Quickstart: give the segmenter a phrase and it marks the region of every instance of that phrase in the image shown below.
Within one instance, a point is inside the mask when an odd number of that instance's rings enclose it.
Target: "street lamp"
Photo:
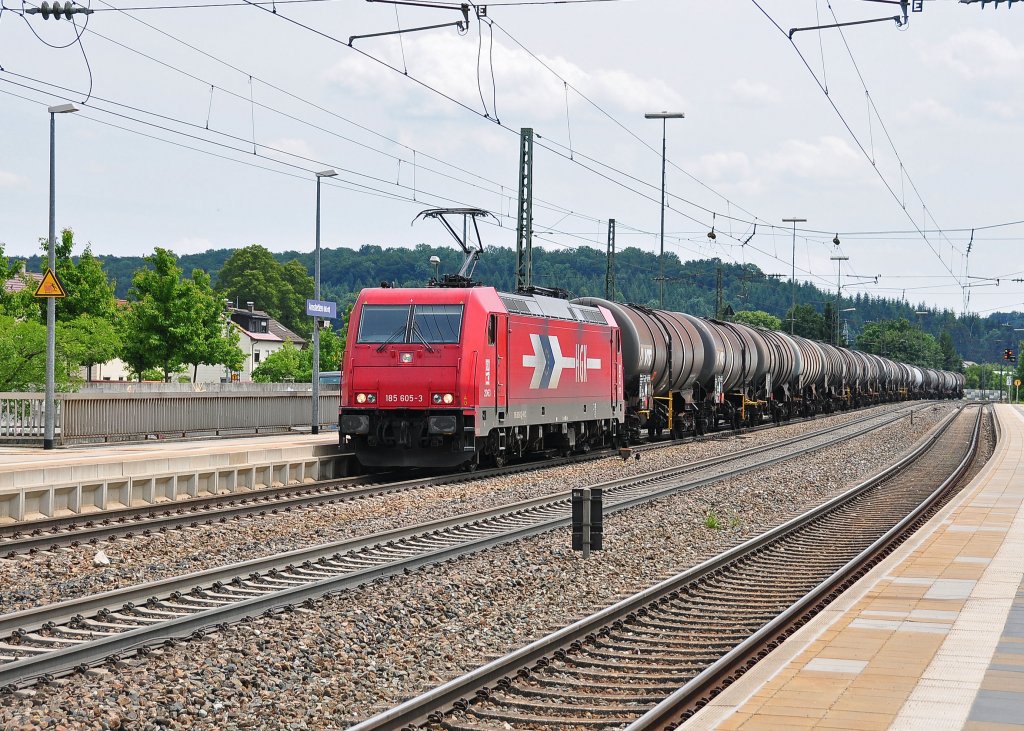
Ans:
[[[319,383],[320,361],[320,318],[314,315],[313,328],[312,386],[312,401],[311,432],[314,436],[319,433]],[[320,219],[321,179],[325,177],[334,177],[339,174],[332,169],[315,173],[316,179],[316,223],[314,269],[314,300],[319,301],[321,297],[321,267],[320,244]]]
[[[665,199],[666,177],[666,119],[685,118],[684,113],[659,112],[659,113],[645,113],[645,119],[661,119],[663,124],[662,166],[661,185],[660,228],[659,273],[659,306],[664,309],[664,292],[665,278],[664,255]]]
[[[47,297],[46,377],[45,382],[44,422],[44,436],[43,445],[44,449],[54,449],[55,443],[55,297]],[[48,259],[49,270],[55,273],[55,121],[55,114],[77,112],[78,108],[71,103],[47,107],[50,117],[49,222]]]
[[[829,258],[838,262],[837,279],[837,291],[835,308],[836,312],[836,318],[833,335],[833,345],[838,345],[839,309],[841,290],[841,267],[842,261],[849,261],[849,256],[834,255]],[[795,241],[795,223],[794,225],[794,243]],[[835,242],[840,241],[836,235]],[[794,247],[794,257],[795,255],[795,245]],[[794,267],[795,269],[795,260]]]
[[[795,268],[795,231],[796,223],[804,222],[808,219],[798,218],[787,218],[781,220],[793,224],[792,249],[791,304],[791,335],[794,334],[795,326],[795,305],[796,291]]]
[[[841,313],[856,311],[856,307],[850,307],[837,310],[837,317],[839,320],[836,326],[841,330],[845,330],[845,323],[841,317]],[[844,334],[844,340],[847,347],[849,341],[848,336]],[[836,337],[836,344],[838,347],[838,331]]]

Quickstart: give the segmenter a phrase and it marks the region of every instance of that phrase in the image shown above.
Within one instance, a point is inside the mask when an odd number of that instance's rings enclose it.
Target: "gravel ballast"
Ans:
[[[952,405],[941,405],[884,429],[814,455],[605,517],[605,549],[586,561],[568,549],[568,531],[559,531],[493,549],[456,563],[432,567],[315,602],[314,607],[238,625],[108,670],[69,677],[51,686],[0,698],[0,722],[3,728],[115,728],[304,729],[343,728],[714,555],[838,493],[895,460],[951,410]],[[91,566],[92,550],[51,558],[35,579],[16,578],[24,592],[35,582],[58,579],[62,561],[89,563],[66,580],[76,591],[93,592],[91,576],[109,573],[127,585],[155,577],[149,563],[161,559],[161,567],[185,562],[189,569],[250,557],[241,546],[259,546],[261,554],[295,547],[326,530],[325,540],[375,531],[534,496],[747,447],[784,433],[777,429],[738,440],[684,445],[647,454],[640,463],[604,460],[487,481],[335,506],[322,521],[307,511],[300,517],[278,516],[253,528],[261,537],[248,535],[250,521],[160,537],[161,549],[151,547],[155,539],[120,541],[108,552],[115,562],[102,571]],[[181,535],[204,549],[198,557],[169,560],[168,553],[181,551]],[[785,428],[820,429],[824,419]],[[36,566],[28,560],[17,563],[15,576]]]

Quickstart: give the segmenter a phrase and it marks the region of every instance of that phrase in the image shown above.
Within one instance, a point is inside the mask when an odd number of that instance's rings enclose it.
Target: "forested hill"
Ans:
[[[666,254],[666,308],[703,316],[715,314],[717,269],[722,269],[723,303],[734,311],[761,310],[784,319],[790,306],[791,288],[786,278],[772,278],[755,266],[724,263],[717,259],[682,262],[673,254]],[[854,338],[866,321],[908,319],[936,337],[945,329],[951,333],[958,352],[967,360],[990,363],[1000,359],[1004,348],[1014,346],[1012,327],[1024,327],[1024,314],[1016,312],[961,318],[950,310],[935,310],[920,303],[858,295],[843,298],[841,308],[856,307],[855,311],[842,314]],[[463,256],[458,250],[420,245],[414,249],[365,246],[359,249],[338,248],[321,250],[323,298],[337,300],[342,313],[360,289],[386,282],[400,286],[423,286],[433,274],[430,256],[441,258],[440,274],[458,272]],[[555,250],[535,249],[533,253],[534,285],[567,289],[575,296],[605,296],[606,259],[604,253],[590,247]],[[616,299],[656,307],[658,303],[658,262],[656,254],[630,247],[616,254]],[[487,248],[477,265],[474,279],[506,291],[514,287],[515,251],[505,248]],[[99,256],[109,277],[115,280],[117,297],[126,297],[133,273],[145,264],[141,257]],[[222,249],[181,256],[178,263],[187,275],[195,268],[205,269],[214,277],[234,250]],[[821,314],[826,303],[834,303],[835,293],[801,281],[797,288],[797,304],[807,304]],[[313,273],[312,253],[285,252],[273,255],[281,262],[298,259]],[[39,271],[39,256],[28,260],[28,270]],[[927,315],[915,315],[916,310],[929,310]]]

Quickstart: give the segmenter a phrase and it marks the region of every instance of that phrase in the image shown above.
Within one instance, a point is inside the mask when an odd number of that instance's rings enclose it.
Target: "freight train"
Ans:
[[[472,468],[480,464],[501,465],[529,454],[584,452],[599,446],[629,443],[667,433],[677,436],[740,427],[904,399],[963,397],[963,375],[915,366],[781,332],[590,297],[570,301],[537,293],[504,293],[487,286],[366,289],[361,292],[352,310],[343,366],[339,424],[340,442],[367,468],[421,467]]]

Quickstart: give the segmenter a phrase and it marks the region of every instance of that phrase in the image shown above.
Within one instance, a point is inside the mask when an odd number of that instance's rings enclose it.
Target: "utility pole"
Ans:
[[[791,329],[791,334],[794,334],[795,326],[796,285],[795,274],[795,233],[796,223],[806,222],[808,219],[798,218],[784,218],[782,222],[793,223],[792,248],[791,294],[791,315],[790,319]]]
[[[716,270],[716,311],[714,317],[717,319],[722,319],[724,307],[723,280],[723,271],[721,266],[718,266]]]
[[[516,291],[527,291],[532,285],[532,200],[533,144],[534,135],[532,128],[521,128],[520,157],[518,188],[517,240]]]
[[[660,119],[663,124],[663,135],[661,181],[660,231],[659,268],[659,307],[664,309],[665,303],[664,295],[665,281],[664,248],[665,193],[666,187],[666,129],[667,119],[684,118],[684,113],[670,113],[664,112],[644,114],[646,119]]]
[[[839,315],[841,291],[841,267],[842,261],[846,261],[850,258],[846,256],[838,256],[834,255],[829,258],[838,262],[837,285],[837,290],[834,317],[835,321],[833,331],[833,345],[838,345]]]
[[[615,259],[615,219],[609,219],[608,226],[607,257],[606,269],[605,298],[611,301],[614,301],[616,293],[614,257]]]

